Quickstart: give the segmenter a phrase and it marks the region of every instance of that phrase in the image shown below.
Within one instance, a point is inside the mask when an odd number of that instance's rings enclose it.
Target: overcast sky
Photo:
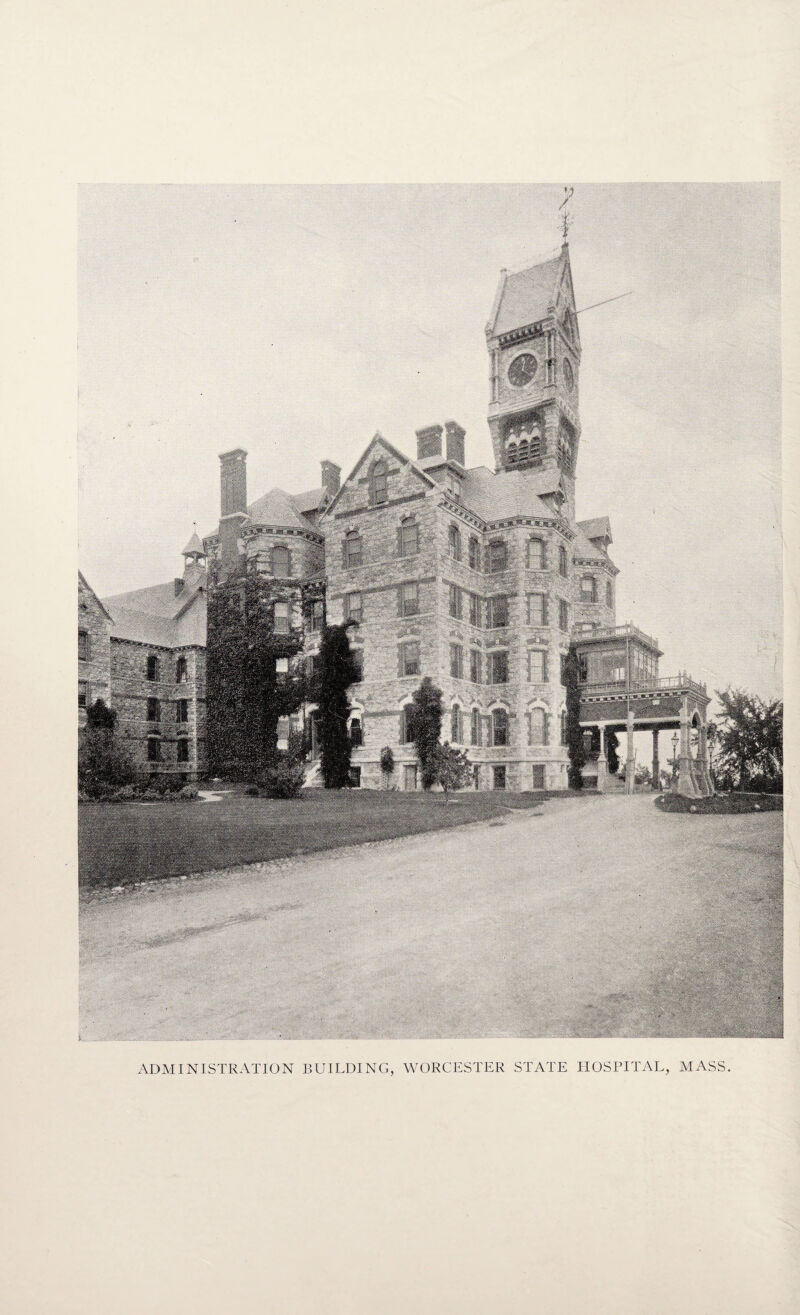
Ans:
[[[320,484],[319,459],[330,456],[348,472],[376,430],[413,457],[416,428],[454,418],[467,430],[467,464],[493,464],[486,420],[488,372],[484,332],[501,267],[520,268],[558,249],[561,186],[237,186],[94,186],[81,189],[79,221],[79,400],[80,558],[83,572],[101,596],[165,580],[182,570],[181,551],[196,520],[201,534],[214,530],[219,516],[218,453],[238,445],[248,450],[248,495],[251,500],[274,486],[297,492]],[[733,683],[770,697],[780,694],[780,318],[779,193],[774,185],[654,185],[576,186],[570,247],[578,309],[631,290],[632,295],[582,315],[581,442],[577,475],[578,517],[610,515],[619,576],[617,615],[660,638],[663,675],[686,669],[714,689]]]

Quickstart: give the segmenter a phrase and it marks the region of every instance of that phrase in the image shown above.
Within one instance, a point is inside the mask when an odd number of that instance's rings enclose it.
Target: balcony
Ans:
[[[573,627],[571,635],[572,641],[579,645],[590,643],[625,640],[635,641],[647,648],[660,654],[661,651],[658,646],[658,640],[648,635],[633,624],[629,622],[622,625],[612,626],[599,626],[587,631],[580,631],[577,627]]]

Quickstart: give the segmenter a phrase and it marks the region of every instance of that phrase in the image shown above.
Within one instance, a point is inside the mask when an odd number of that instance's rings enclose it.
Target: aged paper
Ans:
[[[798,643],[796,571],[798,231],[796,5],[724,3],[663,11],[651,6],[523,3],[367,5],[339,5],[146,5],[14,4],[5,7],[2,219],[4,408],[7,509],[4,804],[4,1092],[5,1096],[4,1305],[12,1313],[158,1310],[423,1311],[575,1312],[588,1307],[608,1315],[789,1312],[797,1280],[797,903],[794,672]],[[94,183],[562,182],[780,182],[782,207],[785,605],[787,728],[785,1027],[782,1040],[534,1041],[78,1043],[74,660],[77,186]],[[480,1062],[481,1072],[386,1078],[408,1062]],[[623,1062],[704,1063],[707,1070],[681,1079],[613,1068]],[[267,1070],[243,1079],[221,1069],[245,1061]],[[183,1064],[216,1066],[200,1078],[162,1070]],[[281,1070],[316,1066],[300,1079]]]

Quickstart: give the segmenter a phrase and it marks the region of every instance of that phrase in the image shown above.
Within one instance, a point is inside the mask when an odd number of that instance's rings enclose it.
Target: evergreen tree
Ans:
[[[569,765],[568,770],[568,783],[571,789],[581,790],[583,786],[582,769],[586,762],[582,730],[580,724],[580,692],[579,679],[580,669],[576,646],[571,643],[566,657],[564,671],[566,690],[566,724]]]
[[[722,708],[712,737],[716,770],[723,788],[774,790],[781,788],[783,772],[783,702],[778,700],[769,703],[742,690],[730,688],[715,694]]]
[[[321,745],[321,772],[326,788],[342,788],[349,784],[351,747],[348,726],[350,708],[348,692],[359,676],[359,667],[350,645],[348,633],[349,625],[327,626],[323,633],[319,654],[318,682],[319,688],[319,729]]]
[[[420,764],[423,789],[428,790],[436,782],[437,760],[437,752],[443,716],[442,692],[433,683],[430,677],[425,677],[414,693],[410,713],[410,729],[415,745],[418,759]]]

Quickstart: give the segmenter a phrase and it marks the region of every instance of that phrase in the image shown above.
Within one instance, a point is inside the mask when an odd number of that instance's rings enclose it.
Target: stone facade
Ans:
[[[79,571],[78,586],[78,693],[79,725],[84,725],[86,719],[85,708],[100,698],[109,706],[111,699],[110,638],[112,618]]]

